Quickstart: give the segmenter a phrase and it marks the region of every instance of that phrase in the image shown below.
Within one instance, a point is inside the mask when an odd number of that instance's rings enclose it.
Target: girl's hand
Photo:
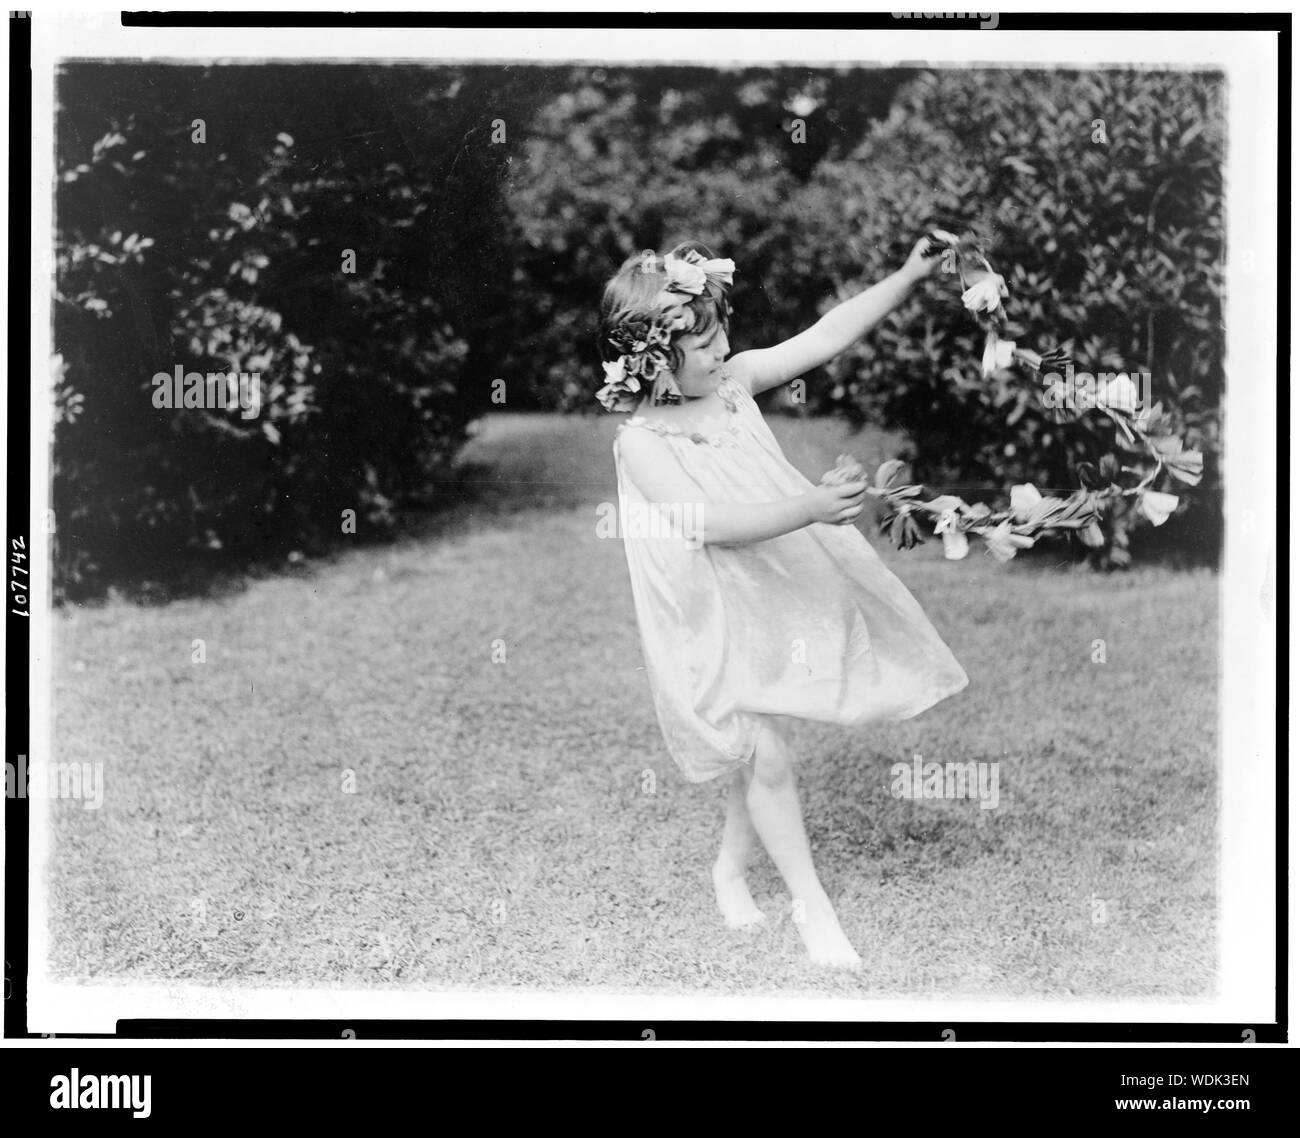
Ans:
[[[819,485],[805,495],[809,509],[810,521],[829,524],[848,524],[854,521],[863,510],[868,482],[861,480],[841,484]]]
[[[944,250],[958,242],[958,238],[952,234],[941,230],[932,230],[918,240],[901,271],[914,281],[918,281],[931,274],[941,262]]]

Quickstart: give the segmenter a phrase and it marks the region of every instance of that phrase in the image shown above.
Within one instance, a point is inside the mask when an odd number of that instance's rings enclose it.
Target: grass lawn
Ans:
[[[945,563],[937,542],[902,555],[868,532],[972,676],[969,688],[913,721],[856,731],[800,724],[801,787],[816,863],[866,967],[857,975],[820,973],[806,965],[779,877],[765,861],[754,870],[754,895],[770,919],[759,929],[727,931],[715,914],[708,875],[723,820],[720,784],[686,784],[663,749],[643,671],[622,544],[596,538],[596,504],[615,500],[611,417],[579,419],[499,413],[465,453],[477,494],[418,535],[250,581],[242,590],[146,608],[118,600],[56,613],[54,760],[104,763],[105,802],[99,811],[55,801],[50,870],[52,973],[66,979],[360,986],[913,997],[1208,998],[1215,984],[1219,580],[1212,571],[1145,567],[1110,577],[1067,571],[1051,553],[998,566],[976,549],[965,562]],[[917,753],[933,761],[999,761],[1001,804],[893,799],[889,767]],[[789,457],[814,479],[846,448],[869,465],[888,455],[886,438],[821,421],[772,420]],[[205,641],[206,663],[192,663],[193,640]],[[1105,640],[1106,663],[1092,663],[1094,640]]]

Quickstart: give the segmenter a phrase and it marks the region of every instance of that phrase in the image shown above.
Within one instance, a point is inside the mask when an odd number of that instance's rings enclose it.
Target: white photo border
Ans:
[[[33,18],[32,431],[31,564],[51,564],[43,522],[49,499],[55,70],[63,61],[113,60],[221,64],[297,60],[441,63],[808,65],[1053,68],[1121,67],[1219,70],[1228,78],[1226,339],[1224,439],[1225,547],[1221,586],[1219,989],[1210,1001],[1144,1002],[987,1001],[645,996],[385,990],[222,988],[176,985],[74,983],[46,976],[48,914],[43,882],[49,846],[48,801],[31,802],[28,1030],[52,1034],[112,1033],[119,1019],[571,1019],[860,1022],[887,1021],[1137,1022],[1259,1024],[1276,1020],[1277,881],[1276,676],[1277,405],[1279,345],[1275,303],[1278,288],[1276,195],[1279,162],[1277,36],[1268,31],[947,31],[911,25],[900,30],[724,29],[654,27],[444,28],[229,28],[125,28],[115,14]],[[51,581],[43,580],[33,575],[31,609],[31,756],[50,754]]]

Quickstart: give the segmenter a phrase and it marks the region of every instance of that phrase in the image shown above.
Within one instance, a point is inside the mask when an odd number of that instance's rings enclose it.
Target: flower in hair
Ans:
[[[702,295],[707,284],[730,286],[735,268],[731,259],[706,259],[692,249],[680,258],[669,253],[663,260],[668,282],[655,297],[653,314],[630,317],[609,332],[607,341],[619,354],[616,360],[603,365],[606,383],[597,393],[597,399],[608,412],[633,412],[647,388],[653,405],[682,403],[683,397],[672,368],[670,349],[673,335],[691,326],[692,319],[688,306],[691,297]]]
[[[673,294],[701,295],[708,283],[731,286],[735,267],[734,260],[720,258],[706,259],[695,250],[688,250],[681,258],[669,253],[664,258],[664,270],[669,281],[660,294],[660,303],[665,306],[680,303]]]
[[[597,398],[607,411],[612,412],[619,411],[630,412],[634,410],[639,398],[640,382],[636,376],[628,374],[626,366],[627,356],[620,356],[616,361],[603,363],[606,383],[597,393]]]

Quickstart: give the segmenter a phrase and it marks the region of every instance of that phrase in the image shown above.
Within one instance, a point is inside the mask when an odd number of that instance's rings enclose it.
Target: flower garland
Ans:
[[[1095,406],[1115,422],[1117,447],[1137,453],[1136,465],[1122,465],[1113,453],[1094,463],[1079,463],[1080,488],[1068,497],[1045,497],[1029,482],[1011,487],[1009,507],[997,511],[983,503],[972,505],[951,494],[924,500],[922,487],[907,481],[905,463],[892,459],[880,465],[867,491],[884,505],[879,525],[899,549],[909,549],[924,540],[916,517],[932,521],[934,534],[942,537],[945,557],[956,561],[968,555],[970,533],[984,539],[987,552],[999,561],[1009,561],[1019,550],[1032,547],[1039,536],[1075,531],[1085,546],[1096,549],[1106,544],[1099,520],[1122,499],[1133,499],[1151,524],[1158,526],[1168,519],[1179,503],[1178,495],[1153,488],[1161,473],[1192,488],[1202,480],[1203,456],[1198,450],[1185,450],[1161,404],[1137,411],[1138,391],[1127,375],[1117,375],[1095,396]],[[973,238],[931,234],[927,254],[945,256],[945,269],[959,273],[963,303],[987,333],[981,368],[985,378],[1019,360],[1040,375],[1070,367],[1069,355],[1059,349],[1041,355],[1000,338],[999,333],[1007,318],[1002,302],[1009,296],[1004,278],[992,269]],[[835,468],[822,478],[823,485],[866,479],[866,472],[851,456],[840,455]],[[1137,482],[1124,486],[1124,475],[1136,476]],[[1058,422],[1066,417],[1061,409],[1056,409]]]
[[[655,298],[653,312],[624,321],[608,335],[610,342],[620,353],[615,360],[603,364],[606,383],[597,393],[597,398],[607,411],[629,413],[635,410],[642,397],[643,384],[649,386],[653,405],[682,403],[682,395],[676,381],[670,355],[673,334],[691,325],[691,318],[687,308],[690,298],[701,295],[708,284],[731,286],[736,265],[731,259],[707,259],[694,250],[688,250],[682,258],[668,253],[663,260],[667,283]]]

